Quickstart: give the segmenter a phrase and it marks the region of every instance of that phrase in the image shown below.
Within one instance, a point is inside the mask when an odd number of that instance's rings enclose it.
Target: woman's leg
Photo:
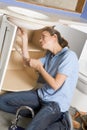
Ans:
[[[63,114],[60,119],[55,122],[49,126],[48,127],[48,128],[44,130],[73,130],[71,118],[70,120],[70,116],[68,112],[66,112],[64,113]]]
[[[33,90],[30,91],[16,92],[4,94],[2,95],[0,95],[0,110],[1,110],[11,113],[16,113],[17,109],[21,106],[28,106],[34,109],[37,108],[38,108],[39,104],[39,100],[37,94],[37,92]]]
[[[43,106],[33,119],[31,123],[30,123],[26,129],[27,130],[44,130],[50,125],[54,122],[59,118],[61,113],[60,114],[60,109],[56,103],[52,102],[49,103]]]

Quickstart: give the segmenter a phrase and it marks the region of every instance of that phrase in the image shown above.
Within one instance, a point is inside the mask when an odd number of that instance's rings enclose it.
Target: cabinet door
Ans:
[[[17,27],[17,26],[8,21],[6,15],[4,15],[1,23],[0,32],[0,90],[1,90],[4,78],[8,63],[11,51],[14,41],[16,33]]]

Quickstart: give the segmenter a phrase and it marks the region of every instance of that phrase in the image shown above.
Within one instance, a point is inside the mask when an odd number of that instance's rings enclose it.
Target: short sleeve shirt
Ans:
[[[57,73],[63,74],[67,76],[67,78],[63,84],[58,90],[54,90],[50,85],[49,87],[49,83],[48,85],[41,76],[40,74],[39,78],[38,81],[39,81],[43,83],[42,87],[38,89],[38,93],[39,97],[42,101],[49,102],[51,102],[52,101],[57,103],[61,110],[61,112],[64,112],[68,110],[70,106],[71,100],[74,93],[75,88],[77,83],[78,77],[78,59],[75,53],[76,52],[74,52],[67,47],[66,47],[62,49],[62,51],[53,56],[52,57],[52,53],[50,52],[47,53],[46,56],[40,59],[43,64],[44,67],[47,72],[53,77],[55,77]]]

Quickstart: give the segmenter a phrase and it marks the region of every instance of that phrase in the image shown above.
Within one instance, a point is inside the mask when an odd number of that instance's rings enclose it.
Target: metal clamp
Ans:
[[[19,113],[21,110],[25,110],[26,109],[30,111],[32,115],[32,119],[34,116],[34,112],[32,108],[28,106],[22,106],[17,110],[16,115],[16,117],[11,123],[10,129],[12,130],[16,130],[17,128],[17,124],[19,120],[21,117],[19,114]]]

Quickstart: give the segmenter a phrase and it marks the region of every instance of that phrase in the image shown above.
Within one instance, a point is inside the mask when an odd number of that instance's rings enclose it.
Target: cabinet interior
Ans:
[[[37,83],[38,73],[33,69],[29,67],[24,65],[23,61],[23,57],[20,55],[21,51],[21,49],[18,45],[18,42],[21,42],[21,38],[16,34],[15,42],[14,42],[11,53],[9,60],[9,61],[6,72],[2,88],[2,90],[11,91],[21,91],[30,90],[36,87]],[[29,38],[28,40],[29,42],[28,41],[29,49],[29,53],[31,58],[39,58],[44,56],[45,52],[45,51],[41,49],[39,42],[40,34],[41,34],[41,30],[27,30]],[[17,47],[15,50],[15,46]],[[20,53],[17,52],[19,51]]]

